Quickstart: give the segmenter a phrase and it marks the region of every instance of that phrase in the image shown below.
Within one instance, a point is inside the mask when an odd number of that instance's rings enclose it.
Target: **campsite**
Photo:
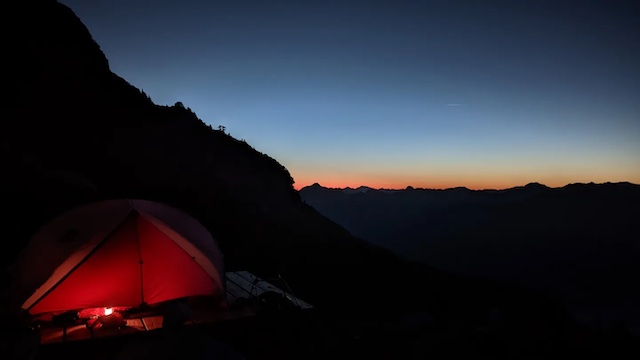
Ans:
[[[116,348],[113,341],[136,343],[145,334],[144,341],[152,341],[157,351],[163,338],[170,343],[179,340],[174,346],[194,347],[193,351],[218,351],[215,343],[208,342],[191,344],[185,337],[198,336],[199,332],[190,332],[184,327],[223,327],[226,333],[234,322],[244,323],[242,336],[249,336],[247,319],[269,312],[300,312],[314,308],[309,304],[246,271],[225,273],[223,256],[213,237],[199,222],[183,212],[169,206],[145,200],[121,199],[89,204],[72,209],[52,220],[34,235],[16,263],[12,303],[18,306],[25,319],[22,325],[35,343],[26,343],[21,351],[27,353],[43,346],[45,355],[52,356],[61,350],[67,358],[70,350],[76,348],[75,354],[83,354],[83,346]],[[127,351],[121,356],[132,356]],[[235,353],[229,348],[229,357]],[[287,320],[279,316],[278,322]],[[108,357],[118,355],[107,352]]]
[[[353,234],[300,196],[300,176],[293,172],[289,159],[315,149],[318,145],[286,132],[293,128],[336,143],[379,129],[389,130],[389,120],[375,126],[353,125],[350,135],[332,128],[327,132],[315,131],[322,121],[282,125],[267,120],[255,127],[282,143],[297,143],[304,147],[277,157],[260,142],[233,136],[237,129],[195,112],[183,98],[198,92],[175,88],[179,101],[159,102],[125,76],[111,52],[115,38],[104,38],[86,24],[101,28],[102,21],[119,15],[117,25],[107,23],[108,33],[121,34],[117,41],[137,40],[131,51],[151,52],[147,38],[118,33],[128,25],[144,29],[135,17],[155,16],[162,4],[140,2],[123,12],[95,10],[94,16],[79,15],[84,6],[121,6],[115,2],[77,2],[78,11],[61,0],[23,0],[5,5],[5,95],[0,111],[0,190],[4,250],[0,254],[0,359],[300,359],[375,358],[386,359],[639,358],[640,340],[624,327],[590,328],[577,323],[563,303],[541,290],[446,271],[425,263],[411,261]],[[301,104],[284,96],[286,108],[277,115],[260,109],[266,102],[242,100],[239,109],[254,109],[262,116],[286,116]],[[162,85],[176,79],[144,59],[140,73],[155,73]],[[176,36],[191,28],[191,20],[174,27],[159,21],[162,35]],[[224,72],[246,63],[271,64],[253,55],[218,67]],[[262,68],[251,76],[265,83],[299,77],[279,78]],[[185,41],[161,47],[169,54],[178,54],[195,44]],[[205,56],[184,56],[183,71],[194,69]],[[204,23],[233,25],[246,17],[228,16]],[[306,24],[296,17],[289,28],[276,21],[272,31],[287,31]],[[233,53],[237,43],[232,36],[215,36]],[[201,4],[170,3],[178,10],[199,11]],[[257,2],[275,17],[291,13]],[[448,111],[462,110],[461,103],[446,102],[441,107]],[[339,23],[362,13],[356,10],[334,19]],[[317,154],[304,159],[304,164],[331,157]],[[315,99],[309,102],[330,110],[332,104]],[[355,34],[342,29],[331,41]],[[306,85],[295,94],[314,94]],[[236,2],[210,2],[215,5],[236,6]],[[246,13],[268,23],[271,17]],[[358,25],[378,27],[378,22],[364,21]],[[349,168],[361,168],[365,162],[344,165]],[[278,86],[268,87],[266,94],[277,93]],[[305,74],[325,76],[314,68]],[[184,77],[208,78],[196,72]],[[222,95],[242,87],[226,87]],[[332,154],[340,159],[353,153]],[[163,63],[169,56],[152,58]],[[249,88],[242,96],[255,95]],[[331,144],[320,150],[334,151]],[[322,117],[323,111],[308,114]]]

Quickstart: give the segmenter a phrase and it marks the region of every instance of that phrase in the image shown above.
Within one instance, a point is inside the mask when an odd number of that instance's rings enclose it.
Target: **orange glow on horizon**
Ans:
[[[396,175],[382,176],[378,175],[368,176],[359,176],[355,174],[346,174],[342,173],[337,176],[332,176],[328,174],[312,174],[315,176],[304,176],[294,177],[295,180],[294,187],[297,190],[317,183],[326,188],[357,188],[361,186],[366,186],[377,189],[404,189],[410,186],[415,188],[438,189],[446,189],[460,187],[465,187],[473,190],[492,189],[504,189],[519,186],[523,186],[536,180],[526,181],[515,178],[505,178],[497,179],[499,176],[492,178],[487,177],[464,180],[462,176],[440,177],[432,177],[425,179],[415,176],[404,176]],[[558,183],[546,183],[539,181],[545,185],[553,187],[567,185]]]
[[[493,179],[487,178],[462,181],[455,179],[446,180],[442,179],[436,179],[429,181],[415,179],[415,180],[404,181],[381,179],[360,179],[346,178],[340,179],[336,177],[326,176],[320,176],[313,179],[300,177],[294,184],[294,189],[299,190],[303,188],[317,183],[326,188],[357,188],[361,186],[367,186],[376,189],[404,189],[410,186],[416,188],[433,189],[440,190],[461,187],[465,187],[471,190],[496,190],[507,189],[522,186],[536,182],[552,188],[559,188],[574,183],[590,183],[623,182],[640,183],[639,181],[619,180],[607,180],[597,179],[591,180],[571,179],[567,179],[563,181],[559,179],[536,179],[527,180],[511,179]]]
[[[526,185],[529,181],[523,184],[519,183],[510,184],[505,182],[500,183],[498,182],[469,182],[465,184],[458,181],[388,181],[377,179],[356,181],[347,179],[343,180],[325,178],[321,178],[317,180],[302,180],[294,182],[294,188],[297,190],[317,183],[326,188],[357,188],[361,186],[366,186],[377,189],[404,189],[410,186],[416,188],[439,189],[446,189],[460,187],[466,187],[473,190],[492,189],[498,189],[509,188],[517,186]]]
[[[317,183],[326,188],[355,188],[366,186],[376,189],[404,189],[408,187],[431,189],[446,189],[464,187],[473,190],[482,190],[487,189],[498,190],[524,186],[531,183],[539,183],[552,188],[557,188],[576,183],[612,183],[625,182],[640,184],[640,173],[637,166],[627,166],[621,159],[621,164],[608,167],[591,161],[569,162],[559,160],[547,162],[532,158],[515,159],[500,161],[491,158],[474,161],[464,161],[456,158],[450,161],[428,159],[414,162],[406,160],[389,158],[376,161],[351,161],[340,159],[334,162],[325,161],[293,162],[286,164],[294,180],[295,190]]]

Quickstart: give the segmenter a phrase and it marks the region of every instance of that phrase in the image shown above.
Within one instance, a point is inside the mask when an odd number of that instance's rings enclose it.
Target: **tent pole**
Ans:
[[[131,211],[135,213],[136,217],[135,218],[135,229],[135,233],[138,250],[139,259],[140,277],[140,288],[141,300],[141,304],[145,303],[144,293],[143,272],[143,261],[141,251],[141,249],[139,231],[138,222],[140,215],[135,209]]]

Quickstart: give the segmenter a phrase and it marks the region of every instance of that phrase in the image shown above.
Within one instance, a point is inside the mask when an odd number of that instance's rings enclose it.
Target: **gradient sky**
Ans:
[[[197,0],[59,0],[77,13],[107,56],[113,71],[150,95],[157,104],[172,104],[180,100],[213,126],[224,125],[233,137],[244,139],[259,151],[269,154],[289,169],[298,188],[317,182],[325,186],[428,187],[504,188],[536,181],[555,187],[574,182],[640,181],[640,6],[637,1],[468,1],[246,0],[213,1]]]

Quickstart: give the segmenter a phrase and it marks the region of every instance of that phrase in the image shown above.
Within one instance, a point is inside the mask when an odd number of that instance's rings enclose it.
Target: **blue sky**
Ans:
[[[61,0],[81,18],[108,57],[112,70],[149,94],[157,104],[172,104],[180,100],[208,124],[225,126],[231,135],[274,157],[289,169],[298,187],[317,182],[327,186],[436,187],[504,188],[535,181],[558,187],[571,182],[640,181],[640,66],[640,7],[632,1],[291,1],[101,1]]]

